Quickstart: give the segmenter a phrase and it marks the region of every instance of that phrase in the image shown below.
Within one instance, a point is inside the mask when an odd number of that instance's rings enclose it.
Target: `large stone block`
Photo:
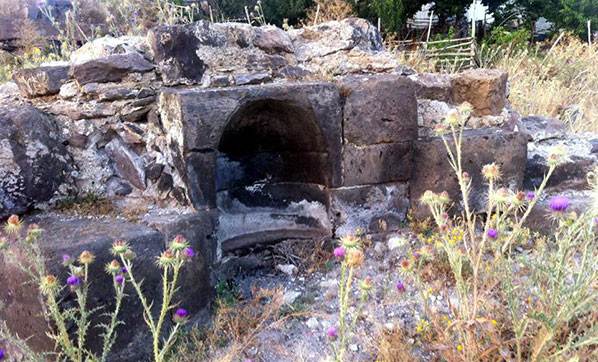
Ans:
[[[334,223],[336,237],[354,233],[358,227],[369,234],[379,234],[398,229],[405,220],[409,204],[408,183],[387,183],[389,184],[365,185],[338,188],[330,190],[331,206],[330,213]]]
[[[57,215],[43,215],[27,219],[25,223],[36,223],[44,230],[41,246],[47,260],[48,271],[56,275],[61,283],[65,283],[68,274],[62,263],[62,256],[66,254],[76,258],[83,250],[90,250],[97,257],[90,268],[91,284],[88,303],[91,308],[106,304],[107,309],[92,315],[92,323],[107,322],[101,313],[113,310],[113,289],[111,277],[103,269],[114,257],[109,253],[112,242],[118,239],[126,240],[136,253],[133,272],[138,279],[143,279],[143,291],[150,302],[160,300],[160,270],[154,262],[170,240],[177,234],[183,234],[198,252],[193,262],[185,267],[181,282],[184,287],[177,295],[177,300],[194,315],[206,312],[213,296],[210,278],[210,271],[215,243],[209,239],[214,227],[212,216],[201,214],[179,215],[147,216],[145,222],[148,226],[111,218],[82,218]],[[52,351],[54,344],[46,337],[47,324],[42,317],[37,286],[24,283],[29,279],[18,267],[0,258],[0,281],[3,286],[0,297],[5,304],[0,314],[13,332],[24,338],[30,337],[27,343],[37,351]],[[119,317],[126,323],[116,329],[118,334],[110,361],[150,360],[151,348],[147,343],[149,332],[143,318],[141,305],[130,285],[126,289],[127,295]],[[100,329],[90,328],[88,341],[91,349],[97,351],[101,346]],[[74,303],[75,296],[66,288],[63,292],[62,305]]]
[[[426,99],[444,102],[452,102],[452,76],[448,74],[432,73],[419,73],[408,76],[415,83],[416,95],[418,99]]]
[[[411,177],[413,160],[413,155],[412,142],[402,142],[400,143],[392,143],[363,146],[359,146],[351,144],[344,145],[343,152],[343,186],[350,186],[368,184],[374,184],[399,181],[407,181]]]
[[[323,174],[317,179],[304,179],[307,169],[284,173],[284,166],[278,175],[292,178],[278,181],[289,181],[322,182],[328,186],[340,185],[341,179],[341,121],[340,98],[336,86],[328,83],[286,83],[216,89],[164,89],[160,95],[159,102],[162,123],[167,133],[167,139],[177,165],[175,166],[188,186],[192,186],[192,178],[201,175],[214,184],[215,172],[209,175],[204,171],[212,167],[187,167],[185,159],[192,153],[207,154],[213,152],[219,152],[230,156],[236,162],[241,162],[243,157],[251,157],[255,161],[273,161],[263,165],[267,169],[276,164],[276,159],[259,158],[260,154],[291,154],[312,153],[319,154],[311,158]],[[195,200],[213,200],[210,192],[196,192]],[[292,157],[278,160],[291,166]],[[318,155],[324,155],[323,162]],[[196,191],[189,190],[192,196]]]
[[[30,98],[55,94],[59,92],[61,86],[68,80],[69,66],[67,65],[57,65],[55,66],[45,66],[36,68],[24,69],[20,69],[13,74],[13,79],[19,88],[20,92],[26,97]]]
[[[0,218],[13,214],[23,213],[35,205],[48,201],[60,191],[66,191],[73,184],[70,175],[72,169],[72,160],[65,147],[60,140],[60,132],[54,121],[35,108],[29,105],[22,105],[13,107],[5,106],[0,108]]]
[[[131,73],[145,73],[154,69],[154,65],[147,60],[140,54],[136,52],[131,53],[107,55],[108,56],[91,60],[78,64],[73,65],[71,69],[71,76],[81,85],[89,83],[99,83],[114,82],[122,80],[125,76]]]
[[[476,116],[495,115],[499,115],[507,103],[507,80],[508,76],[506,72],[495,69],[470,69],[456,75],[452,80],[452,98],[455,103],[469,102],[473,107],[473,114]]]
[[[484,165],[494,162],[501,166],[502,178],[501,183],[511,188],[518,189],[522,188],[525,167],[527,159],[527,136],[521,133],[505,131],[499,129],[484,129],[466,130],[463,135],[462,161],[464,170],[471,176],[472,186],[470,203],[476,210],[483,210],[485,206],[487,188],[481,174],[481,170]],[[410,183],[411,205],[417,216],[425,216],[429,214],[427,208],[420,204],[419,199],[426,190],[437,192],[447,191],[454,204],[453,212],[461,210],[461,195],[456,176],[448,162],[448,156],[443,141],[439,136],[417,140],[414,149],[414,171]]]
[[[212,208],[216,206],[216,151],[208,151],[206,152],[190,152],[185,159],[185,165],[186,169],[184,175],[184,181],[187,187],[187,193],[192,205],[197,208]]]
[[[346,142],[358,145],[410,141],[417,137],[417,103],[414,85],[409,79],[403,76],[390,75],[352,76],[344,78],[340,83],[341,92],[344,96],[343,131]]]

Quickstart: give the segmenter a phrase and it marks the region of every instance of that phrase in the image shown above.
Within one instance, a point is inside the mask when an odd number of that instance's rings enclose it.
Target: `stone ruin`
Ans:
[[[504,183],[514,188],[533,187],[546,169],[546,144],[563,143],[574,149],[576,156],[550,186],[575,190],[583,188],[584,173],[596,164],[597,141],[586,137],[570,138],[559,124],[540,117],[523,118],[509,106],[507,73],[496,70],[474,69],[453,75],[419,74],[398,63],[395,56],[385,50],[378,30],[363,19],[351,19],[284,31],[273,26],[253,27],[246,24],[198,22],[194,24],[156,27],[145,37],[99,38],[74,51],[69,61],[16,72],[13,83],[0,86],[0,216],[29,213],[25,221],[38,223],[46,230],[43,247],[51,261],[87,249],[96,253],[98,282],[91,303],[106,302],[110,284],[100,267],[111,259],[108,249],[114,239],[127,239],[138,253],[147,291],[160,282],[152,261],[175,234],[184,234],[201,254],[183,282],[181,299],[192,312],[206,311],[213,294],[211,286],[228,259],[226,253],[288,238],[331,238],[349,233],[359,227],[374,237],[383,237],[403,226],[409,209],[416,217],[427,215],[417,201],[424,190],[448,191],[454,201],[459,197],[457,182],[447,162],[443,142],[431,131],[447,112],[465,101],[473,105],[473,116],[464,137],[464,163],[473,180],[472,204],[485,202],[480,170],[485,163],[496,162],[501,165]],[[38,348],[52,348],[49,340],[37,333],[46,322],[32,317],[39,308],[34,291],[23,288],[17,270],[0,260],[2,295],[5,306],[0,315],[21,336],[35,335],[30,342]],[[91,194],[109,198],[119,212],[97,217],[67,216],[51,208],[56,202],[69,196]],[[138,307],[132,302],[124,314],[133,333],[119,334],[117,360],[139,359],[144,331]],[[118,217],[139,208],[137,217]],[[49,264],[61,276],[57,263]]]

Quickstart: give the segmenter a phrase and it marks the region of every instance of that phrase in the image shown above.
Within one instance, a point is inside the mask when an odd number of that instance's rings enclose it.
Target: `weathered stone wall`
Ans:
[[[339,233],[359,226],[375,233],[404,221],[409,200],[417,200],[422,185],[437,186],[436,177],[446,173],[437,147],[425,147],[437,143],[430,132],[447,112],[463,102],[471,103],[475,111],[469,126],[476,128],[495,127],[472,135],[475,143],[512,131],[519,115],[509,109],[507,98],[507,76],[500,71],[473,70],[454,75],[417,74],[399,65],[393,55],[385,51],[376,28],[362,19],[348,19],[287,32],[271,26],[255,28],[245,24],[214,24],[207,22],[155,28],[145,37],[101,38],[85,45],[71,56],[71,61],[18,72],[14,78],[22,97],[53,119],[61,131],[53,139],[64,146],[72,160],[70,186],[53,189],[56,198],[72,192],[92,192],[123,200],[142,198],[150,203],[176,207],[190,205],[199,210],[217,208],[218,174],[226,174],[227,183],[252,169],[267,167],[259,156],[241,166],[224,158],[218,144],[234,118],[253,104],[275,102],[286,118],[312,118],[316,132],[322,135],[321,147],[314,143],[310,154],[285,151],[284,157],[269,162],[288,176],[297,163],[323,170],[316,178],[297,171],[293,177],[269,182],[294,181],[322,183],[331,197],[330,220]],[[371,192],[378,195],[383,186],[394,192],[386,192],[388,205],[401,205],[396,209],[371,217],[371,212],[347,209],[348,202]],[[502,141],[496,141],[480,161],[526,153],[524,142],[516,142],[516,151]],[[516,185],[521,185],[522,167],[518,164],[511,168]],[[263,169],[262,174],[267,176],[276,170]]]

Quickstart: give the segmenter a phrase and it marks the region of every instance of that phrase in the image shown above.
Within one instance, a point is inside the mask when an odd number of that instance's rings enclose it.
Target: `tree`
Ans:
[[[411,17],[425,4],[430,1],[420,0],[374,0],[368,1],[356,0],[352,0],[355,9],[358,16],[368,19],[373,23],[377,23],[379,17],[384,31],[391,33],[397,33],[401,31],[406,24],[407,19]]]
[[[587,39],[587,21],[590,20],[594,24],[594,28],[598,28],[598,4],[596,0],[513,0],[509,1],[503,0],[483,0],[483,3],[489,7],[489,11],[497,13],[496,19],[507,19],[516,18],[520,19],[527,24],[533,29],[534,24],[541,16],[555,24],[555,29],[562,28],[571,31]]]

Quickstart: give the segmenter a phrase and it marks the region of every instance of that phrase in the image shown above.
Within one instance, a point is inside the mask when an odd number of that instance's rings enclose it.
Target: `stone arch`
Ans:
[[[258,242],[265,242],[292,237],[315,237],[330,234],[330,228],[327,213],[329,205],[327,188],[331,186],[332,172],[326,140],[313,111],[309,106],[284,99],[258,99],[241,104],[229,119],[222,132],[218,146],[216,174],[217,205],[220,212],[220,236],[223,249],[232,249]]]

